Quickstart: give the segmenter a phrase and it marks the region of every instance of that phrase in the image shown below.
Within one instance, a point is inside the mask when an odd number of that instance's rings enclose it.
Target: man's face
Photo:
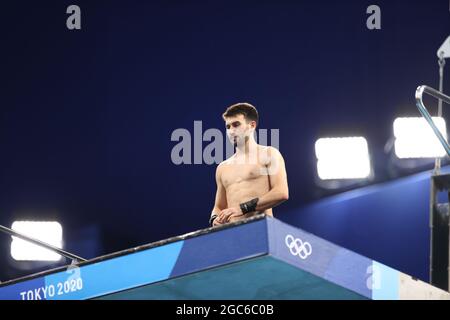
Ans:
[[[239,145],[243,144],[250,136],[254,131],[256,125],[255,121],[250,121],[248,124],[243,114],[239,114],[232,117],[228,117],[225,119],[225,123],[227,135],[231,143]]]

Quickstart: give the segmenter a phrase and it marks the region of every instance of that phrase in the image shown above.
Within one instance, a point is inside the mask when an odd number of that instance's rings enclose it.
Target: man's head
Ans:
[[[242,144],[246,141],[251,137],[253,137],[253,134],[258,124],[258,113],[255,107],[248,103],[238,103],[228,107],[222,116],[225,122],[228,137],[232,143],[237,144]]]

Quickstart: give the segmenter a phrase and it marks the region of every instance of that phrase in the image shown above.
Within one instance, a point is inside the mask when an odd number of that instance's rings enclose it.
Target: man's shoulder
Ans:
[[[233,154],[233,155],[219,163],[218,166],[218,167],[222,167],[233,163],[233,161],[235,161],[236,154]]]
[[[276,157],[282,156],[281,155],[280,151],[276,148],[272,146],[267,146],[259,145],[259,153],[263,155],[265,155],[269,158]]]
[[[279,150],[275,147],[269,145],[269,146],[262,145],[258,144],[258,147],[260,151],[266,151],[273,152],[271,151],[279,152]]]
[[[216,170],[218,172],[224,169],[225,166],[232,164],[233,158],[234,160],[234,155],[224,160],[217,165]]]

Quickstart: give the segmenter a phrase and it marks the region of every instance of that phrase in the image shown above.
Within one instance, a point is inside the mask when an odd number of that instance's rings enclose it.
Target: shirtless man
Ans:
[[[223,116],[226,127],[227,135],[236,148],[235,154],[219,164],[216,170],[216,177],[217,189],[214,207],[211,214],[210,225],[216,226],[243,219],[262,213],[273,216],[272,208],[287,200],[289,196],[286,171],[283,157],[276,148],[258,145],[254,138],[254,132],[258,123],[258,113],[255,107],[247,103],[238,103],[227,108]]]

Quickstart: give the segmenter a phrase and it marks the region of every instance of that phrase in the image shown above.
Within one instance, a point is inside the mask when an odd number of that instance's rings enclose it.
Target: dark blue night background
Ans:
[[[392,134],[392,121],[399,116],[420,116],[413,102],[416,86],[423,84],[438,88],[437,50],[450,32],[450,13],[448,0],[416,1],[179,1],[15,1],[2,4],[0,24],[2,88],[0,98],[0,224],[10,226],[15,219],[56,219],[63,225],[66,249],[87,259],[207,227],[215,193],[214,165],[173,165],[170,155],[176,142],[171,141],[171,132],[183,127],[193,133],[194,121],[202,121],[203,129],[224,127],[221,115],[228,105],[244,101],[254,104],[260,113],[260,128],[280,130],[280,150],[286,160],[291,199],[274,210],[275,217],[286,221],[298,209],[333,193],[316,186],[314,143],[321,136],[364,135],[368,141],[374,172],[373,184],[389,181],[418,171],[394,172],[389,165],[390,155],[383,151]],[[0,282],[50,267],[18,267],[9,256],[10,239],[0,234]],[[68,30],[66,8],[73,3],[81,7],[82,30]],[[366,9],[371,3],[381,7],[381,30],[368,30]],[[422,276],[423,267],[414,266],[405,271]],[[450,93],[450,77],[447,71],[444,92]],[[356,235],[348,243],[359,241]]]

